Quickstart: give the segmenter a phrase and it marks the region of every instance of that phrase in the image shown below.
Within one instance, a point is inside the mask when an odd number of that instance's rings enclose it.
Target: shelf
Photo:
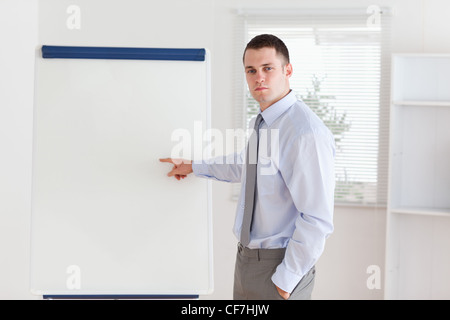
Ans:
[[[392,104],[396,106],[414,106],[433,107],[450,107],[450,101],[423,101],[411,100],[409,101],[403,100],[401,101],[393,101]]]
[[[450,208],[429,208],[409,207],[400,207],[396,208],[391,208],[390,211],[391,213],[406,214],[413,215],[434,216],[449,217],[450,219]]]
[[[385,298],[390,300],[400,299],[448,299],[450,295],[450,251],[448,247],[450,240],[450,198],[449,194],[450,180],[450,149],[449,145],[450,129],[450,55],[414,55],[395,55],[392,62],[391,97],[389,183],[389,197],[387,213],[385,283]]]
[[[394,57],[405,58],[424,58],[428,59],[439,58],[450,58],[450,54],[444,53],[436,53],[432,54],[428,53],[397,53],[399,54],[394,54]]]

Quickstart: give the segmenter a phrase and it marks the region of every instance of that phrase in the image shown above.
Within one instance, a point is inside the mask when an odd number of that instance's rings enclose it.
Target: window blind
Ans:
[[[237,80],[242,89],[236,101],[241,110],[236,113],[236,123],[247,128],[249,120],[258,112],[259,105],[252,98],[246,86],[242,64],[242,53],[246,43],[259,34],[268,33],[276,35],[284,41],[289,50],[294,72],[290,82],[299,99],[303,100],[324,122],[333,133],[336,141],[336,178],[335,201],[342,204],[375,205],[386,205],[387,192],[390,74],[390,17],[379,12],[368,13],[364,10],[354,10],[350,13],[346,13],[341,10],[334,14],[329,10],[321,14],[319,9],[306,15],[299,11],[295,13],[269,13],[241,14],[238,19],[243,36],[242,50],[236,56],[240,62]],[[379,15],[377,20],[372,20],[374,13]]]

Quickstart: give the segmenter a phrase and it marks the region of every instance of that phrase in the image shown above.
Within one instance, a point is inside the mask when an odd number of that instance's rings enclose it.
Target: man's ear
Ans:
[[[292,76],[293,72],[293,68],[291,63],[287,63],[289,64],[286,64],[284,68],[285,75],[288,79],[289,78]]]

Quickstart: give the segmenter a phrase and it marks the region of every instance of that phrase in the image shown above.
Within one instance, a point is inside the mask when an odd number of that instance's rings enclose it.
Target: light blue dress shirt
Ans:
[[[334,165],[335,147],[332,133],[308,106],[296,98],[295,92],[291,91],[288,95],[262,112],[263,120],[259,127],[260,133],[255,208],[248,248],[255,249],[286,248],[285,257],[272,277],[272,282],[285,291],[291,292],[306,273],[313,267],[324,250],[325,240],[333,231],[334,188],[335,184]],[[241,192],[237,208],[234,229],[235,235],[239,240],[245,204],[245,149],[240,153],[218,158],[214,161],[208,160],[193,163],[193,171],[196,176],[228,182],[241,182]],[[255,117],[250,124],[250,128],[254,127]]]

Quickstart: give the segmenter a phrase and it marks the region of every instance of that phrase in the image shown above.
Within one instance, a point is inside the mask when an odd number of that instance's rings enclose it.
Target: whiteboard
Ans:
[[[212,261],[212,233],[210,181],[191,176],[181,181],[166,176],[171,166],[157,159],[170,157],[174,146],[180,141],[172,141],[173,132],[180,129],[193,133],[194,127],[206,130],[210,127],[210,72],[208,51],[204,49],[103,48],[43,46],[36,56],[35,104],[34,108],[30,286],[33,293],[40,295],[194,295],[211,293],[213,288]]]

